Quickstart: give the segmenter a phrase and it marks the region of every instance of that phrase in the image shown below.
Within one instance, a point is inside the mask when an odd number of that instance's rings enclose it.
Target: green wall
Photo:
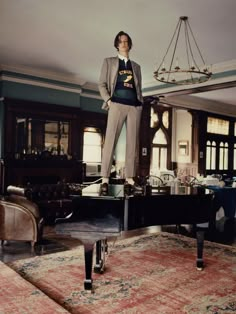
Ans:
[[[82,110],[94,112],[100,112],[106,114],[107,112],[105,110],[101,109],[103,101],[102,100],[86,97],[81,96],[80,101],[80,107]]]
[[[80,107],[80,94],[49,88],[42,87],[40,86],[36,86],[19,83],[8,81],[2,81],[2,96],[10,98],[22,99],[26,100],[33,101],[63,105],[76,107]]]

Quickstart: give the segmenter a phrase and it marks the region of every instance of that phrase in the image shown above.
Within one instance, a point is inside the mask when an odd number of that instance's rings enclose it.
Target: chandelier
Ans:
[[[212,73],[206,65],[201,52],[198,46],[189,23],[187,16],[181,16],[178,22],[175,30],[169,45],[165,54],[158,68],[154,73],[154,78],[160,82],[173,84],[180,85],[186,85],[203,83],[207,81],[212,77]],[[181,28],[183,23],[185,27]],[[180,47],[181,49],[182,52],[180,54]],[[186,50],[183,52],[183,48]]]

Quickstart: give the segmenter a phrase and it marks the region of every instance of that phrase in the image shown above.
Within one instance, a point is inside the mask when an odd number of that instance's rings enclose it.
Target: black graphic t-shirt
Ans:
[[[117,102],[122,104],[136,106],[140,105],[140,103],[137,99],[137,96],[134,81],[133,72],[130,60],[128,60],[126,64],[124,60],[119,59],[119,67],[116,85],[113,95],[111,99],[113,102]]]

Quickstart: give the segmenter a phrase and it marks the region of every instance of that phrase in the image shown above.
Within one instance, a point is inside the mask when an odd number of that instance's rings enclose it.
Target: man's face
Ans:
[[[129,50],[128,37],[125,35],[121,35],[119,38],[119,42],[118,46],[119,52],[123,53],[121,52],[127,53]]]

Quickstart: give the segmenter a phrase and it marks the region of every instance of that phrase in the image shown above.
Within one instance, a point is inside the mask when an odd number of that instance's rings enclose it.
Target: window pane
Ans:
[[[99,133],[85,132],[84,133],[84,144],[87,145],[96,145],[100,146],[101,144],[101,135]]]
[[[97,146],[86,146],[84,150],[83,159],[83,161],[88,162],[101,162],[101,148]]]
[[[157,174],[159,169],[159,147],[153,147],[152,152],[152,157],[151,161],[150,174]]]
[[[234,152],[233,161],[234,159],[233,164],[233,169],[236,170],[236,144],[234,144]]]
[[[160,165],[160,169],[167,169],[167,148],[161,148],[161,156]]]
[[[224,170],[228,170],[228,148],[225,148],[224,163]]]
[[[89,163],[89,162],[93,162],[100,163],[101,162],[102,138],[101,134],[95,129],[93,128],[86,128],[86,131],[84,131],[84,137],[83,156],[83,161]]]
[[[165,128],[168,129],[169,127],[169,112],[167,111],[166,110],[163,114],[162,118],[162,122]]]
[[[150,127],[153,128],[157,126],[158,121],[158,117],[157,113],[155,113],[153,108],[151,106],[151,111],[150,116],[151,114],[150,123]]]
[[[226,135],[229,135],[229,121],[221,119],[214,118],[212,117],[208,117],[207,126],[207,132],[210,133]]]
[[[212,156],[211,165],[211,169],[214,170],[216,169],[216,148],[214,147],[212,147]]]
[[[166,137],[164,133],[160,128],[155,134],[153,141],[153,144],[167,144],[167,142]]]
[[[212,148],[208,147],[206,149],[206,168],[207,170],[211,169],[211,149]]]
[[[223,156],[224,158],[223,152],[224,154],[223,149],[224,148],[220,148],[219,155],[219,169],[222,170],[224,169],[224,164],[223,161],[224,163],[224,159]]]
[[[226,143],[221,142],[220,145],[219,163],[219,169],[222,170],[227,170],[228,168],[228,145],[227,141]]]

